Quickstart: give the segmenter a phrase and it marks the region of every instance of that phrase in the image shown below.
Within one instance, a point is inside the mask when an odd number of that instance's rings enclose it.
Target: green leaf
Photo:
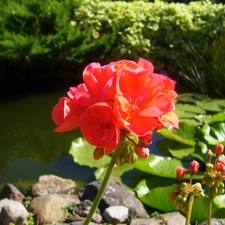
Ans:
[[[225,105],[225,101],[220,99],[212,99],[214,100],[206,101],[198,101],[197,100],[196,105],[206,110],[207,111],[218,112],[222,112],[220,111],[224,110],[225,107],[224,103]]]
[[[194,140],[192,138],[196,132],[196,127],[192,126],[190,126],[187,124],[183,124],[183,127],[187,127],[185,129],[181,127],[178,131],[171,130],[164,128],[156,132],[156,133],[161,135],[168,139],[176,141],[187,145],[194,146],[196,144]]]
[[[171,186],[162,187],[158,187],[150,190],[149,191],[148,186],[143,183],[137,187],[137,189],[138,195],[141,201],[145,204],[158,210],[165,212],[175,211],[176,209],[176,207],[173,201],[169,200],[169,196],[172,192]]]
[[[208,211],[208,207],[205,206],[208,206],[208,197],[204,196],[206,197],[202,197],[195,199],[192,210],[191,217],[191,222],[193,223],[197,222],[195,221],[201,222],[207,219]]]
[[[206,152],[208,148],[208,147],[205,143],[200,141],[201,142],[198,142],[195,146],[195,148],[194,153],[190,154],[193,155],[191,156],[205,163],[207,161]]]
[[[205,112],[205,110],[197,106],[189,104],[178,104],[180,103],[176,104],[176,110],[184,111],[185,112],[191,112],[197,114],[204,114]]]
[[[181,94],[178,96],[178,100],[182,102],[190,103],[194,103],[197,101],[195,100],[209,99],[208,96],[202,94],[196,93],[183,93],[185,94]]]
[[[211,117],[210,124],[216,122],[224,122],[225,120],[225,113],[223,112],[215,114]]]
[[[218,195],[214,197],[213,201],[218,208],[220,209],[221,208],[225,208],[225,194],[221,195]]]
[[[224,142],[225,136],[225,123],[215,123],[217,124],[213,124],[213,126],[208,126],[210,125],[206,124],[202,127],[201,132],[203,133],[204,137],[204,138],[208,143],[210,145],[215,145],[219,143],[225,144],[225,140]]]
[[[179,122],[184,124],[188,124],[192,126],[198,126],[202,124],[201,121],[196,120],[196,116],[195,115],[195,119],[190,119],[192,118],[187,119],[183,119],[179,117]]]
[[[175,112],[179,118],[193,118],[191,119],[195,118],[196,114],[197,113],[189,112],[185,111],[176,109]]]
[[[134,167],[142,171],[150,174],[155,175],[162,177],[164,177],[175,178],[176,176],[176,170],[175,172],[177,166],[182,166],[182,165],[181,161],[177,159],[173,159],[169,157],[165,157],[159,156],[153,154],[149,154],[151,155],[148,158],[144,159],[139,159],[134,165]]]
[[[180,143],[173,143],[173,144],[169,146],[169,151],[173,157],[175,157],[179,159],[183,159],[183,158],[191,155],[194,151],[194,147],[192,146],[185,145]]]
[[[211,121],[211,117],[213,116],[209,115],[198,115],[194,117],[196,118],[195,119],[202,123],[209,123]]]
[[[96,160],[93,158],[93,154],[95,147],[89,144],[83,137],[79,137],[74,140],[73,141],[70,148],[69,152],[73,157],[75,163],[77,163],[82,166],[88,166],[92,168],[95,167],[102,167],[108,164],[111,158],[111,157],[107,155],[103,156],[100,160]]]

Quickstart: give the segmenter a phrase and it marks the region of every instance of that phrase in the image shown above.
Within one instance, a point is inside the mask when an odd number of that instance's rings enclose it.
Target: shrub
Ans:
[[[130,2],[122,1],[109,1],[95,0],[91,1],[71,0],[44,0],[40,1],[36,0],[10,0],[0,2],[0,12],[2,16],[0,20],[0,61],[4,72],[9,71],[13,68],[40,68],[58,68],[62,65],[76,67],[83,62],[82,68],[88,63],[92,61],[98,61],[107,62],[123,58],[135,60],[141,57],[146,58],[154,63],[159,70],[166,70],[177,75],[180,68],[187,68],[195,66],[196,57],[190,49],[190,47],[201,54],[205,61],[210,60],[207,56],[208,49],[211,43],[217,40],[218,36],[224,28],[225,7],[221,4],[213,4],[209,2],[192,2],[188,4],[176,3],[167,3],[160,1],[153,2],[135,1]]]

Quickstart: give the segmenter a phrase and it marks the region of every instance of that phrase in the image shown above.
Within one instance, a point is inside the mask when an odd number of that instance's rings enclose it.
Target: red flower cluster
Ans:
[[[104,148],[105,154],[112,152],[119,143],[121,133],[125,132],[129,132],[139,137],[145,137],[151,132],[164,126],[178,129],[178,119],[174,111],[175,109],[173,100],[178,96],[174,90],[176,82],[161,74],[155,74],[153,71],[153,65],[145,59],[140,58],[138,63],[127,60],[122,60],[102,66],[98,63],[91,63],[83,71],[83,83],[75,87],[71,87],[68,93],[68,97],[62,97],[52,111],[52,116],[53,120],[58,126],[54,131],[62,132],[72,130],[79,126],[84,137],[89,143],[99,148]]]

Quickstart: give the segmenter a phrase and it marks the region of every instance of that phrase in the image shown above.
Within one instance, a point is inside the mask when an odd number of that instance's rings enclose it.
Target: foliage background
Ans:
[[[195,78],[199,73],[204,81],[205,76],[210,77],[214,71],[215,62],[225,56],[220,47],[221,38],[224,43],[225,9],[224,4],[213,4],[209,2],[191,2],[187,4],[178,3],[134,1],[130,2],[122,1],[109,1],[95,0],[91,1],[71,0],[40,0],[5,0],[0,2],[0,81],[14,80],[31,81],[31,82],[47,80],[74,81],[79,83],[83,68],[90,62],[97,61],[104,63],[123,58],[135,60],[141,57],[151,60],[159,71],[167,74],[182,84],[182,91],[187,91],[181,81],[187,82],[190,87],[194,86],[198,91],[212,93],[213,87],[204,90],[199,88],[198,82]],[[216,42],[217,49],[222,51],[217,59],[212,60],[213,49]],[[202,72],[209,60],[213,62],[209,69]],[[190,75],[194,65],[198,67],[198,73],[192,73],[193,77]],[[224,95],[221,86],[217,93]],[[220,72],[219,77],[224,79],[224,75]],[[188,81],[187,77],[191,77],[192,82]],[[212,86],[218,85],[215,81]],[[181,70],[183,77],[179,74]],[[211,82],[206,79],[207,83]]]

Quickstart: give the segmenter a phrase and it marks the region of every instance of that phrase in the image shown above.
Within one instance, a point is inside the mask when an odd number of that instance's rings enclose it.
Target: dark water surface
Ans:
[[[75,131],[72,131],[64,133],[57,133],[52,130],[56,127],[51,118],[51,112],[54,106],[58,101],[61,96],[66,96],[66,90],[47,93],[37,93],[26,95],[22,97],[0,100],[0,118],[1,122],[0,129],[0,188],[6,183],[12,183],[20,188],[26,188],[33,184],[37,180],[40,175],[47,174],[53,174],[72,179],[76,181],[78,186],[82,186],[85,182],[93,181],[94,177],[94,170],[89,168],[83,167],[73,163],[73,159],[68,153],[71,143],[75,136]]]

